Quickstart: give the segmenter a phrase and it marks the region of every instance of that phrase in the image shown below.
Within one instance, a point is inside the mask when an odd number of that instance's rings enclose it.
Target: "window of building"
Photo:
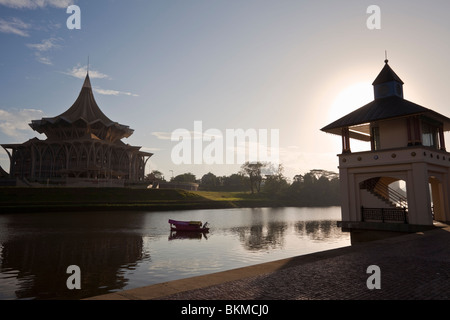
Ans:
[[[438,132],[438,127],[435,126],[427,122],[423,121],[422,124],[422,145],[432,147],[437,149],[439,147]]]

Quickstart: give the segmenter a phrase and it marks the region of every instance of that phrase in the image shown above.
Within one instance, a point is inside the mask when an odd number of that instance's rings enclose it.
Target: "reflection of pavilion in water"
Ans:
[[[138,262],[149,257],[143,250],[143,240],[141,234],[127,233],[101,233],[85,231],[59,230],[50,227],[46,231],[44,222],[41,233],[12,237],[2,244],[0,271],[16,272],[19,285],[15,292],[18,299],[77,299],[106,293],[124,288],[127,282],[124,272],[119,270],[135,268]],[[65,273],[69,265],[76,265],[80,267],[81,273],[81,290],[69,290],[65,284],[70,274]],[[108,225],[108,219],[104,219],[104,223]]]

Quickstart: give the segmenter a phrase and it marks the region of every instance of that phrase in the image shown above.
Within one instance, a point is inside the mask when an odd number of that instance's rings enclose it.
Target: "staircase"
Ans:
[[[406,209],[408,208],[408,204],[406,196],[395,190],[381,180],[381,178],[373,178],[375,179],[370,179],[363,182],[362,188],[366,190],[386,203],[393,208],[401,208]]]

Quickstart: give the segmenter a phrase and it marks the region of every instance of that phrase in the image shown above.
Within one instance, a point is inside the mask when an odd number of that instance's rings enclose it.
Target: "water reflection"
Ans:
[[[15,288],[2,288],[1,292],[12,290],[18,299],[32,298],[45,299],[77,299],[88,296],[109,292],[113,289],[122,289],[128,281],[124,276],[124,270],[136,268],[137,262],[150,257],[143,249],[143,240],[141,235],[127,232],[111,232],[105,231],[115,226],[118,221],[111,217],[102,221],[104,232],[90,232],[89,229],[96,229],[96,217],[85,217],[81,216],[76,220],[68,219],[69,215],[60,220],[53,215],[45,216],[39,221],[23,214],[21,227],[17,228],[18,221],[12,218],[6,225],[6,229],[10,230],[8,239],[2,243],[0,271],[7,270],[9,277],[14,277]],[[81,280],[81,290],[67,290],[66,281],[69,276],[66,272],[68,266],[73,264],[80,267],[82,273]],[[126,220],[121,222],[121,229],[127,228]],[[32,221],[35,225],[36,230],[30,230]],[[88,227],[87,221],[92,221]],[[84,227],[88,231],[81,231]]]
[[[200,240],[203,238],[208,239],[207,235],[208,234],[204,232],[186,231],[171,231],[169,236],[169,240],[176,240],[174,239],[181,240],[186,240],[184,239],[193,240]]]
[[[312,240],[322,240],[327,238],[338,237],[341,233],[337,226],[336,221],[326,220],[322,220],[320,221],[301,221],[296,223],[295,228],[296,232],[300,235],[306,236]]]
[[[286,241],[286,237],[289,232],[289,224],[285,222],[277,221],[273,222],[267,222],[245,227],[239,227],[232,229],[239,237],[239,239],[246,250],[253,251],[276,249],[283,249]],[[305,237],[314,241],[320,241],[329,239],[342,237],[342,233],[337,226],[336,221],[328,220],[320,220],[318,221],[302,221],[296,222],[294,226],[295,232],[298,236]]]
[[[269,209],[256,209],[203,210],[168,212],[73,213],[0,215],[0,299],[76,299],[202,274],[226,270],[251,264],[260,263],[349,244],[349,236],[342,233],[335,223],[341,213],[338,209],[318,210],[302,208],[291,208]],[[175,217],[180,220],[210,221],[210,234],[172,231],[167,223],[169,217]],[[81,290],[67,290],[66,281],[69,276],[66,272],[68,265],[78,265],[81,270]],[[330,240],[336,243],[330,246]]]
[[[285,233],[288,227],[288,224],[283,222],[270,222],[266,224],[261,224],[253,225],[249,227],[243,227],[235,228],[234,230],[238,235],[241,242],[245,249],[252,251],[264,250],[271,249],[279,248],[283,248],[285,237]]]

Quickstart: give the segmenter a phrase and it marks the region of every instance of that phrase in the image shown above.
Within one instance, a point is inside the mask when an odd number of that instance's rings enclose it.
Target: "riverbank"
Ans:
[[[254,194],[243,192],[222,192],[190,191],[174,189],[143,189],[121,188],[52,188],[0,187],[0,213],[36,212],[90,211],[135,210],[155,211],[178,210],[259,207],[303,206],[295,201],[283,201],[266,197],[261,194]]]

